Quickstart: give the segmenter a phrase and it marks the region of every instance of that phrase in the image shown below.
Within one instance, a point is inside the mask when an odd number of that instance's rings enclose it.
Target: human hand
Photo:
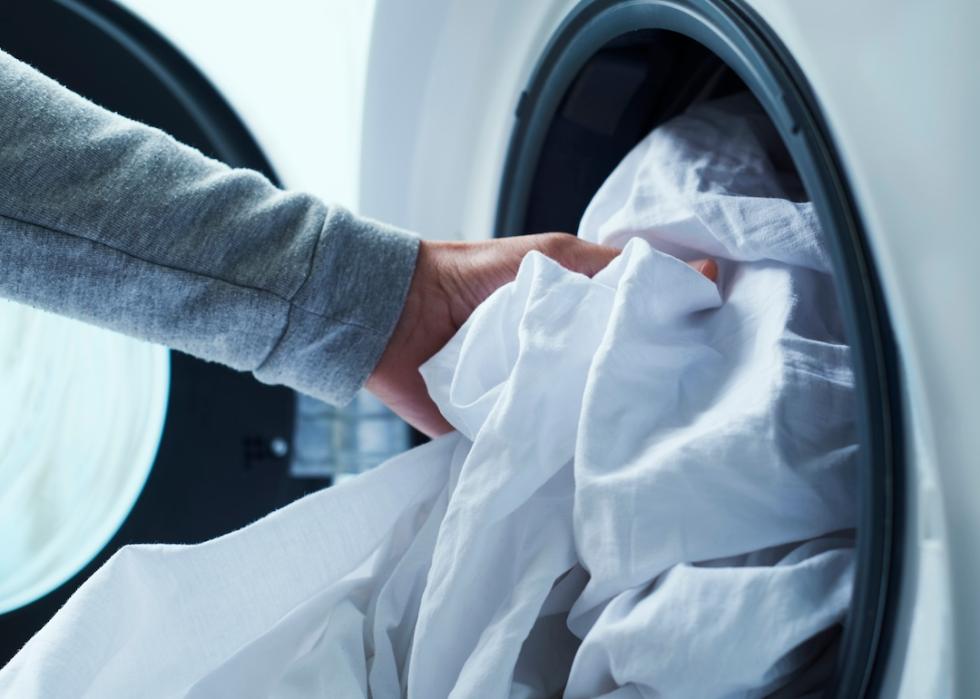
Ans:
[[[548,233],[476,242],[451,242],[421,241],[416,268],[399,321],[379,362],[365,386],[404,420],[429,436],[442,434],[452,429],[439,412],[426,390],[419,367],[445,345],[467,319],[476,307],[498,288],[515,278],[521,261],[528,252],[537,250],[571,270],[593,276],[619,254],[620,249],[597,245],[564,233]],[[717,275],[717,266],[712,260],[698,260],[689,264],[714,281]]]

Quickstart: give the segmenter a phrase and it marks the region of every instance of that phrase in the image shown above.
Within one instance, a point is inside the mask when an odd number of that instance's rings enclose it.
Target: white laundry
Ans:
[[[637,237],[683,259],[712,256],[720,261],[719,289],[725,301],[715,310],[694,295],[689,271],[668,258],[651,268],[645,303],[622,303],[606,328],[607,338],[595,360],[584,405],[575,462],[577,550],[592,579],[570,614],[569,625],[583,638],[565,696],[590,697],[633,683],[639,696],[739,696],[776,688],[820,648],[796,647],[841,619],[849,600],[853,568],[854,485],[857,443],[853,413],[853,375],[836,304],[828,260],[812,204],[789,199],[798,184],[780,157],[780,143],[763,111],[747,94],[699,106],[653,132],[627,156],[593,199],[579,229],[583,238],[615,245]],[[615,399],[626,393],[635,397],[632,406]]]
[[[516,280],[493,295],[423,371],[430,393],[458,431],[337,487],[312,495],[240,531],[198,546],[128,546],[92,577],[0,674],[0,695],[257,697],[354,696],[469,697],[600,696],[756,696],[777,688],[823,653],[849,602],[853,560],[855,438],[851,405],[853,382],[818,227],[810,204],[790,201],[785,179],[766,154],[773,145],[749,99],[702,105],[650,134],[613,173],[582,220],[582,236],[626,246],[621,256],[591,280],[534,253],[525,258]],[[677,259],[713,254],[722,265],[718,287]]]

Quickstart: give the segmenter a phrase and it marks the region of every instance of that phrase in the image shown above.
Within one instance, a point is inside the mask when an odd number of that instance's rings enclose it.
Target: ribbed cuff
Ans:
[[[413,235],[367,219],[359,218],[339,207],[333,207],[325,222],[315,250],[309,275],[292,299],[282,336],[254,375],[264,383],[283,384],[335,405],[346,404],[362,386],[379,360],[400,316],[415,268],[420,239]]]

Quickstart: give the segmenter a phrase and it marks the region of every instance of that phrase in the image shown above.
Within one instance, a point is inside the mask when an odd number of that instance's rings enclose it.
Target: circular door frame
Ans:
[[[574,78],[595,53],[610,42],[637,31],[664,30],[684,35],[713,52],[744,81],[776,124],[828,236],[845,329],[852,346],[857,395],[857,426],[861,446],[858,473],[857,565],[851,607],[841,643],[835,686],[836,696],[872,696],[881,685],[895,619],[902,560],[904,461],[898,360],[886,308],[859,213],[826,120],[804,74],[782,42],[746,4],[738,0],[588,0],[579,4],[554,34],[517,105],[516,123],[505,164],[495,230],[524,232],[529,195],[549,126]]]
[[[75,590],[123,544],[147,541],[188,543],[218,536],[246,524],[321,485],[322,481],[289,479],[288,459],[270,452],[268,439],[293,433],[293,393],[289,389],[264,385],[247,375],[179,353],[170,353],[171,377],[165,427],[148,480],[132,509],[106,546],[77,573],[58,587],[25,606],[0,614],[0,667],[58,610]],[[155,105],[166,101],[193,129],[193,137],[183,141],[232,166],[252,168],[277,183],[273,168],[240,118],[207,78],[153,27],[111,0],[12,0],[0,7],[0,19],[17,19],[6,26],[24,29],[17,39],[30,43],[29,62],[41,55],[56,56],[83,71],[94,52],[110,49],[120,73],[105,78],[123,84],[121,61],[138,67],[148,84],[122,85],[127,101],[136,104],[152,92]],[[72,29],[51,30],[52,23],[69,20]],[[125,114],[125,105],[114,102],[105,105]],[[197,482],[187,477],[201,464]],[[56,70],[48,73],[73,88]],[[222,507],[213,507],[217,497],[221,497]],[[44,72],[45,65],[33,63]]]

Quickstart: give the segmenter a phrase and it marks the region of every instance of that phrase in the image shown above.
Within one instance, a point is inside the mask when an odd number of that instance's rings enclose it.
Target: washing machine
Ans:
[[[62,0],[32,4],[31,35],[3,27],[0,47],[33,51],[35,65],[107,106],[162,126],[179,138],[233,164],[254,167],[285,184],[341,201],[356,211],[436,238],[477,239],[550,230],[574,231],[587,201],[618,162],[650,129],[699,100],[748,88],[771,117],[816,208],[832,249],[837,291],[854,356],[860,440],[858,562],[851,609],[843,629],[832,690],[837,696],[980,696],[980,672],[972,658],[980,644],[980,552],[973,539],[980,528],[977,410],[973,404],[980,377],[974,358],[980,355],[980,282],[972,267],[980,251],[968,205],[979,185],[980,138],[971,122],[980,105],[976,36],[980,27],[980,4],[965,0],[938,3],[825,0],[502,0],[485,4],[450,0],[247,3],[172,3],[159,0]],[[282,501],[311,486],[291,476],[289,455],[302,409],[289,392],[174,354],[167,427],[146,488],[112,544],[72,581],[80,580],[119,543],[171,536],[162,523],[191,501],[192,465],[217,464],[237,473],[215,481],[202,503],[239,499],[203,536],[269,507],[269,483],[283,489]],[[71,581],[33,604],[0,617],[0,639],[12,649],[73,590]],[[136,525],[145,500],[150,524]],[[201,505],[202,522],[221,511]],[[154,492],[154,478],[171,480]]]
[[[980,697],[980,673],[975,658],[980,642],[980,550],[974,541],[980,528],[977,410],[980,283],[972,268],[980,247],[970,204],[979,188],[980,138],[970,121],[980,106],[979,4],[972,2],[749,0],[565,0],[479,3],[381,0],[376,5],[364,101],[359,200],[361,211],[434,237],[476,238],[553,230],[572,231],[591,196],[623,156],[652,128],[698,100],[748,88],[762,105],[781,136],[831,243],[839,299],[856,369],[860,452],[856,579],[831,690],[836,696]]]

